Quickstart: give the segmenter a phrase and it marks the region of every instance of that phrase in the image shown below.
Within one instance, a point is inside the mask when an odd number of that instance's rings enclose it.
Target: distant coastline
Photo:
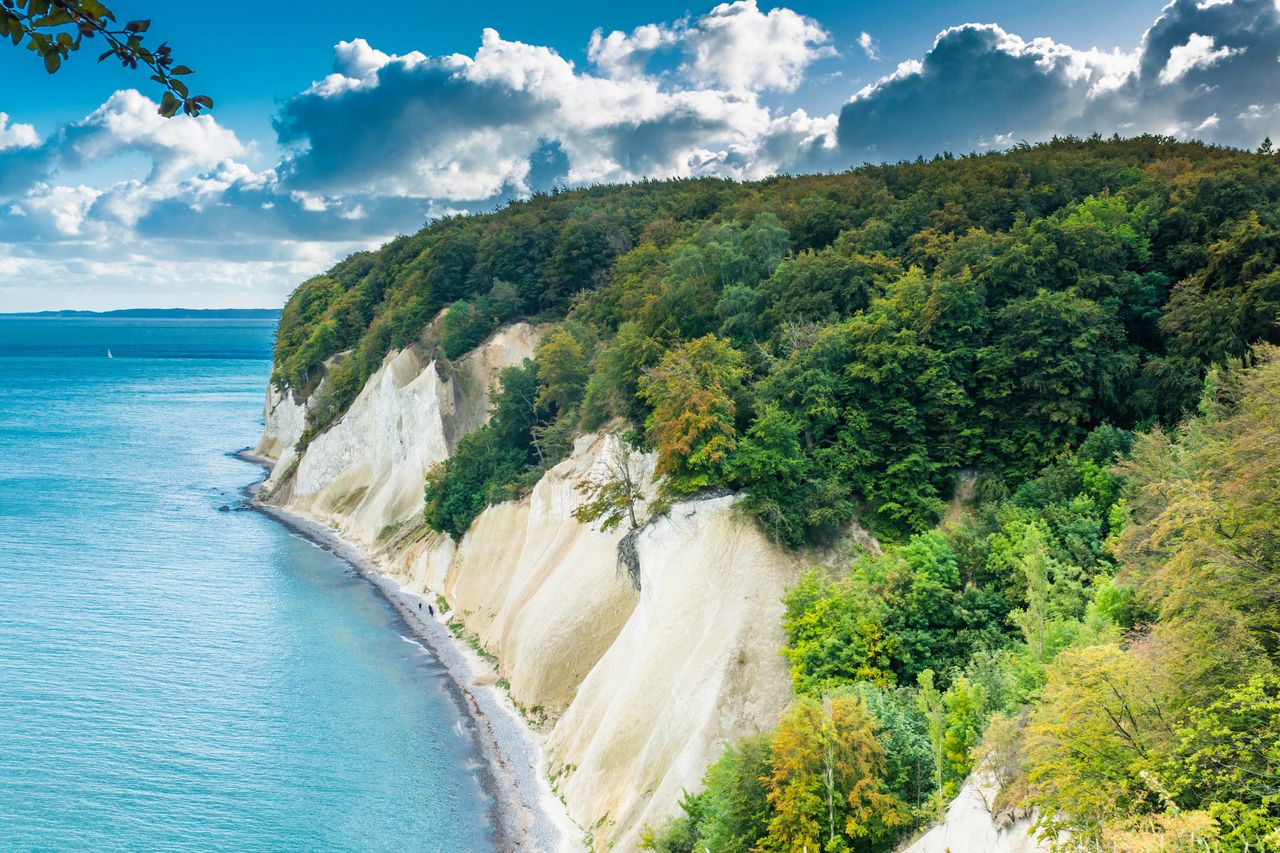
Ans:
[[[157,319],[279,319],[280,309],[269,308],[255,309],[196,309],[174,308],[170,309],[146,308],[102,311],[76,310],[56,310],[32,312],[10,312],[0,313],[0,318],[66,319],[85,318]]]

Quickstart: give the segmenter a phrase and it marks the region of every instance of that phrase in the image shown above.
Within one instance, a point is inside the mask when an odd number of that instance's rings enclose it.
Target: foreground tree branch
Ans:
[[[143,38],[150,25],[150,19],[128,21],[123,25],[117,24],[114,14],[98,0],[0,0],[0,38],[8,38],[15,47],[22,44],[42,58],[46,71],[55,74],[72,52],[78,51],[85,40],[101,37],[108,47],[99,57],[99,62],[115,56],[125,68],[136,69],[141,65],[153,72],[149,78],[164,88],[159,113],[165,117],[173,117],[180,110],[191,117],[213,107],[213,100],[205,95],[192,95],[181,77],[194,73],[187,66],[176,64],[167,42],[152,50],[143,45]]]

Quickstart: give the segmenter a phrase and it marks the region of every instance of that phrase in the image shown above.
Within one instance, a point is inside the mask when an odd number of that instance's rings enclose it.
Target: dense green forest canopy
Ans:
[[[1127,140],[1065,139],[995,154],[865,167],[841,174],[774,178],[749,184],[712,179],[647,182],[539,195],[490,214],[443,219],[374,252],[356,254],[298,288],[283,311],[273,379],[305,397],[327,378],[311,413],[309,436],[342,413],[390,350],[414,344],[449,359],[463,354],[503,323],[522,318],[555,324],[532,365],[503,377],[497,422],[460,448],[428,488],[428,522],[459,536],[486,503],[515,494],[567,451],[573,432],[623,417],[656,452],[668,499],[723,486],[745,493],[745,505],[772,537],[792,545],[829,539],[857,515],[880,537],[896,540],[933,527],[961,477],[977,473],[979,493],[998,496],[1081,443],[1094,427],[1174,424],[1197,400],[1207,366],[1245,357],[1252,342],[1275,339],[1280,302],[1280,170],[1274,157],[1149,136]]]
[[[811,571],[787,594],[784,626],[797,699],[776,728],[733,745],[707,770],[702,791],[685,798],[681,814],[648,834],[645,845],[663,853],[783,851],[886,851],[937,815],[976,768],[999,789],[989,806],[997,822],[1036,812],[1041,836],[1059,851],[1266,851],[1280,849],[1280,489],[1280,351],[1263,345],[1253,353],[1253,366],[1213,370],[1195,414],[1169,432],[1158,426],[1137,435],[1105,425],[1004,497],[969,500],[939,526],[838,568]]]

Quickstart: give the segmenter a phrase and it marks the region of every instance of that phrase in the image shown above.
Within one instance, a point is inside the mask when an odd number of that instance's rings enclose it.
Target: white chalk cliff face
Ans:
[[[803,569],[797,556],[769,543],[726,497],[677,504],[637,536],[641,589],[617,570],[616,547],[625,529],[604,533],[571,517],[581,498],[574,486],[613,459],[613,436],[582,436],[569,457],[548,471],[525,498],[487,508],[458,543],[426,528],[421,518],[426,472],[487,417],[487,391],[500,370],[532,356],[539,331],[516,323],[445,370],[407,350],[389,355],[344,416],[294,458],[294,447],[305,426],[305,406],[286,392],[268,390],[264,436],[256,451],[279,460],[265,491],[269,501],[335,528],[411,592],[441,595],[492,655],[517,704],[549,721],[542,744],[554,784],[575,821],[591,833],[595,850],[636,850],[640,832],[676,813],[683,792],[700,790],[703,773],[729,742],[773,727],[793,696],[788,669],[781,655],[783,594]],[[653,457],[641,457],[632,471],[645,481],[652,479]],[[971,849],[949,834],[952,851]]]
[[[999,784],[988,774],[979,770],[968,779],[949,806],[943,819],[900,853],[964,853],[968,851],[987,853],[1048,853],[1052,848],[1050,842],[1035,837],[1034,816],[1030,814],[996,816],[991,808],[999,791]]]
[[[279,460],[266,489],[272,502],[336,528],[409,589],[441,595],[496,658],[516,704],[546,715],[550,729],[543,742],[551,772],[573,818],[593,833],[596,849],[634,850],[642,829],[676,813],[683,790],[698,790],[705,767],[719,756],[726,742],[772,727],[791,698],[790,676],[780,655],[782,594],[800,573],[796,557],[773,546],[723,498],[679,504],[640,534],[641,591],[616,567],[616,546],[625,529],[604,533],[571,517],[582,496],[574,488],[611,454],[612,436],[583,436],[569,457],[547,472],[526,498],[487,508],[459,543],[426,529],[421,520],[425,473],[486,417],[487,390],[500,369],[532,356],[538,330],[517,323],[456,363],[447,375],[409,350],[390,354],[342,418],[311,441],[299,459],[292,451],[305,426],[305,406],[288,392],[268,390],[264,436],[256,451]],[[644,480],[652,476],[652,457],[634,463]]]

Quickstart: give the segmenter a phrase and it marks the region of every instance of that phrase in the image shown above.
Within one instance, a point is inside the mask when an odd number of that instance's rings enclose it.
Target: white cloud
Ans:
[[[51,225],[58,234],[66,236],[81,236],[89,208],[102,195],[101,191],[82,184],[76,187],[41,184],[34,188],[19,205],[24,216],[29,216],[38,223]]]
[[[923,59],[903,61],[894,72],[861,89],[841,111],[839,134],[842,149],[853,159],[899,159],[948,149],[960,152],[1002,146],[1002,140],[1042,140],[1054,134],[1165,133],[1246,147],[1255,146],[1263,134],[1280,130],[1270,106],[1280,85],[1280,12],[1274,0],[1240,0],[1212,3],[1172,0],[1133,51],[1080,49],[1045,38],[1026,40],[995,25],[968,24],[943,31]]]
[[[11,116],[4,112],[0,112],[0,150],[16,147],[32,147],[39,144],[39,137],[33,125],[18,123],[10,123]]]
[[[862,31],[857,40],[858,45],[869,59],[874,60],[879,60],[880,56],[877,45],[873,37],[867,31]]]
[[[167,182],[190,170],[210,168],[225,160],[243,156],[246,150],[233,132],[219,125],[210,114],[194,118],[183,116],[167,119],[160,116],[155,103],[134,90],[122,90],[115,93],[100,107],[81,121],[64,129],[57,143],[57,153],[64,163],[74,167],[88,164],[126,151],[146,153],[153,161],[153,182]]]
[[[1266,134],[1280,138],[1280,15],[1275,0],[1172,0],[1132,50],[1082,49],[1046,38],[1025,39],[994,24],[967,24],[941,31],[929,51],[856,91],[838,115],[807,112],[794,94],[821,59],[836,56],[831,36],[819,22],[783,7],[762,11],[754,0],[738,0],[677,21],[646,23],[627,32],[593,32],[581,67],[549,47],[505,39],[490,28],[471,54],[388,53],[358,38],[335,45],[333,70],[282,104],[274,124],[286,156],[265,169],[249,146],[213,117],[160,119],[153,102],[134,91],[117,92],[90,114],[40,138],[33,126],[0,115],[0,302],[34,278],[57,283],[60,305],[75,304],[73,288],[86,282],[123,303],[276,304],[298,281],[345,253],[415,229],[425,218],[491,208],[505,199],[556,186],[657,177],[715,175],[746,179],[949,151],[991,150],[1061,134],[1164,132],[1253,148]],[[142,154],[151,166],[128,179],[95,182],[96,166],[112,158]],[[850,49],[879,59],[875,37],[863,31]],[[830,62],[820,75],[829,87],[842,71]]]
[[[629,34],[594,32],[588,50],[593,70],[582,70],[549,48],[503,39],[495,30],[485,30],[475,56],[404,57],[378,52],[360,40],[340,44],[336,72],[286,103],[276,124],[283,141],[295,147],[279,173],[287,187],[328,195],[359,191],[409,198],[428,198],[455,204],[523,194],[553,185],[697,175],[718,168],[731,175],[758,176],[794,166],[809,153],[778,146],[776,115],[759,101],[757,90],[795,86],[809,62],[830,50],[816,43],[828,38],[818,25],[782,8],[765,14],[746,1],[719,6],[693,23],[640,26]],[[656,50],[679,49],[686,58],[675,76],[650,73],[645,66]]]
[[[829,44],[830,36],[817,21],[780,6],[762,14],[754,0],[740,0],[718,5],[696,22],[686,39],[691,54],[686,71],[692,80],[702,84],[721,85],[736,91],[793,90],[799,85],[808,66],[816,60],[836,54]]]
[[[685,33],[683,25],[669,27],[657,24],[647,24],[635,28],[630,34],[615,30],[605,36],[599,27],[592,33],[588,48],[588,59],[606,76],[616,78],[627,78],[645,73],[645,65],[657,51],[677,45]]]
[[[1171,51],[1167,63],[1160,73],[1159,80],[1161,84],[1168,85],[1178,82],[1192,70],[1210,67],[1233,55],[1243,52],[1245,48],[1234,49],[1226,47],[1215,47],[1214,37],[1193,33],[1185,44],[1174,47]]]

